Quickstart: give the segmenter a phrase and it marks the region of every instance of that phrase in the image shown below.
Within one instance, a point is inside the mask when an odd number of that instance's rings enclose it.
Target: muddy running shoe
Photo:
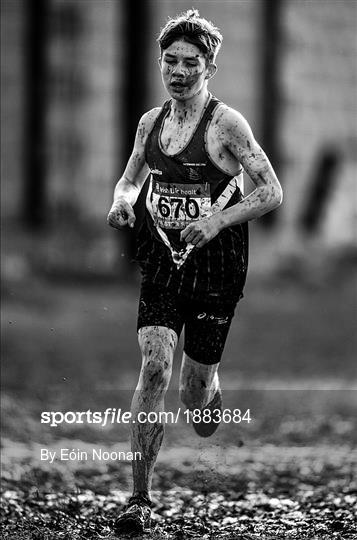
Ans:
[[[124,512],[116,519],[115,524],[116,532],[137,533],[145,532],[146,530],[150,529],[151,511],[152,503],[149,498],[144,495],[133,495],[129,500]]]
[[[219,387],[213,398],[201,411],[201,420],[198,422],[193,421],[195,417],[193,414],[192,423],[193,427],[197,434],[202,437],[208,437],[212,435],[217,429],[219,425],[221,416],[216,410],[219,410],[222,414],[222,395],[221,390]],[[210,422],[204,422],[203,419],[205,418],[204,411],[209,409],[210,413],[209,416],[206,412],[206,417],[210,418]]]

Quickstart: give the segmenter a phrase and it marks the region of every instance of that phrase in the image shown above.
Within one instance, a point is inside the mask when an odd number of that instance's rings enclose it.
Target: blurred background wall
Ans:
[[[110,273],[119,261],[124,270],[131,251],[131,240],[108,229],[106,219],[114,185],[123,170],[131,149],[138,119],[148,108],[160,105],[165,98],[157,63],[159,52],[155,39],[168,17],[193,6],[191,1],[155,0],[138,1],[128,0],[1,0],[1,117],[2,227],[10,272],[17,272],[31,263],[55,271],[80,270],[90,273]],[[352,0],[277,0],[199,1],[193,3],[203,16],[214,21],[224,34],[224,43],[218,58],[218,72],[210,87],[218,97],[245,115],[277,171],[285,192],[284,206],[257,223],[259,237],[273,236],[283,257],[304,250],[305,241],[313,238],[320,251],[356,247],[355,167],[356,163],[356,2]],[[22,235],[28,238],[20,250],[16,238]]]

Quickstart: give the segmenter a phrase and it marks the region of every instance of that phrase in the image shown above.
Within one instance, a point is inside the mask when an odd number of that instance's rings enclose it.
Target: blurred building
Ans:
[[[114,184],[123,170],[131,148],[136,125],[142,113],[165,99],[157,63],[159,53],[156,40],[160,28],[170,16],[192,7],[192,1],[154,0],[139,1],[121,0],[1,0],[1,104],[2,220],[6,230],[24,228],[47,236],[47,253],[53,264],[66,265],[78,255],[89,269],[94,265],[110,268],[126,246],[105,224]],[[261,222],[262,234],[284,234],[284,245],[289,246],[298,233],[317,236],[325,247],[356,245],[355,167],[356,163],[356,25],[357,3],[350,0],[277,0],[199,1],[193,3],[203,16],[215,22],[225,37],[218,59],[218,72],[210,88],[221,99],[244,114],[271,160],[284,187],[284,206]]]

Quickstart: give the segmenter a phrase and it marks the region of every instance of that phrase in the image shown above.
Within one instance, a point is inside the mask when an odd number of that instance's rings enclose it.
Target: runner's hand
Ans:
[[[191,223],[184,229],[182,231],[180,235],[180,239],[194,245],[195,247],[200,248],[202,247],[215,237],[220,231],[219,222],[214,215],[202,220],[195,221]]]
[[[121,229],[127,225],[133,229],[136,218],[132,206],[128,202],[123,199],[117,199],[113,204],[110,210],[108,215],[107,220],[108,225],[117,229]]]

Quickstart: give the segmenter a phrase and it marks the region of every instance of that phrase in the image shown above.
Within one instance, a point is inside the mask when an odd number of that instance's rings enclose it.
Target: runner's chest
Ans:
[[[165,153],[172,155],[179,153],[186,147],[192,136],[197,126],[199,119],[193,121],[173,120],[167,119],[163,124],[160,136],[160,144]]]

